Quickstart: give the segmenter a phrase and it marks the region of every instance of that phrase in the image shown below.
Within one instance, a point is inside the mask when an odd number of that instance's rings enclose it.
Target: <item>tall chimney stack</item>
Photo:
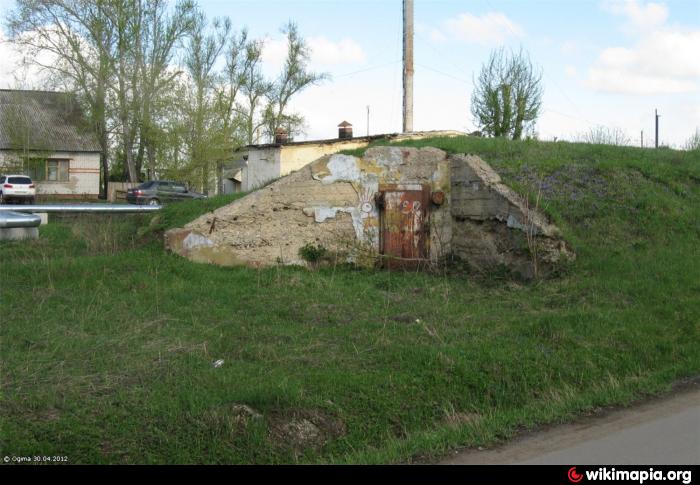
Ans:
[[[275,144],[284,144],[288,142],[288,134],[286,130],[282,128],[279,128],[275,130]]]
[[[408,133],[413,132],[413,79],[414,73],[413,50],[414,24],[414,11],[413,0],[404,0],[403,3],[403,70],[403,132]]]

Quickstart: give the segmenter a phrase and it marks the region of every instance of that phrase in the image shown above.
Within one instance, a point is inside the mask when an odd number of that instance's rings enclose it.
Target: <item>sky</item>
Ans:
[[[492,50],[501,46],[527,50],[533,63],[543,70],[544,97],[541,114],[535,128],[540,139],[573,139],[596,125],[624,130],[632,144],[640,145],[640,131],[644,132],[645,146],[653,142],[655,108],[660,114],[660,143],[680,148],[700,125],[700,0],[509,0],[415,0],[415,25],[414,130],[477,130],[469,110],[473,81]],[[355,135],[401,132],[402,92],[402,0],[198,0],[208,18],[229,16],[237,29],[246,27],[253,36],[267,38],[264,56],[267,73],[274,74],[282,65],[285,49],[280,27],[292,19],[311,47],[311,68],[330,75],[328,80],[301,93],[294,99],[292,108],[306,116],[306,133],[298,139],[335,138],[338,124],[345,119],[354,125]],[[0,43],[0,87],[16,87],[18,78],[28,86],[35,80],[15,68],[21,58],[7,43]],[[0,16],[13,7],[13,0],[0,0]]]

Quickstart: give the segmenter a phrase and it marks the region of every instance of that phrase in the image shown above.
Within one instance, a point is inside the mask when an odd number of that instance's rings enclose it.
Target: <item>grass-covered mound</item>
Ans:
[[[668,389],[675,380],[700,374],[700,158],[697,153],[560,143],[516,142],[465,138],[425,140],[408,144],[478,154],[496,168],[507,183],[534,198],[540,191],[542,208],[553,217],[577,252],[577,261],[558,279],[523,286],[508,280],[474,281],[467,277],[328,269],[312,272],[297,268],[225,268],[196,264],[163,251],[159,234],[168,227],[178,227],[230,198],[171,205],[157,216],[67,220],[42,227],[40,241],[0,244],[1,357],[3,364],[1,447],[6,455],[65,455],[72,462],[390,462],[433,458],[456,446],[484,446],[539,423],[564,421],[603,406],[621,404]]]

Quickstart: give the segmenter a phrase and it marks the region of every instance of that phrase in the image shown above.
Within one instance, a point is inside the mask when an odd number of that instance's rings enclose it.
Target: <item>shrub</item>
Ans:
[[[700,150],[700,129],[696,129],[695,133],[687,140],[684,149],[688,151]]]
[[[299,249],[299,256],[305,261],[311,263],[317,263],[321,261],[326,258],[328,254],[328,250],[323,246],[319,244],[318,246],[308,243]]]

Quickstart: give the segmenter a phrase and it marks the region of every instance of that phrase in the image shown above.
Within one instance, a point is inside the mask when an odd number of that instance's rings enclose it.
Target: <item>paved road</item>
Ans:
[[[658,399],[630,408],[611,412],[602,417],[586,418],[574,424],[558,426],[545,431],[527,434],[501,447],[485,451],[467,450],[445,460],[443,464],[552,464],[575,465],[610,464],[700,464],[700,387],[697,383],[667,398]]]

